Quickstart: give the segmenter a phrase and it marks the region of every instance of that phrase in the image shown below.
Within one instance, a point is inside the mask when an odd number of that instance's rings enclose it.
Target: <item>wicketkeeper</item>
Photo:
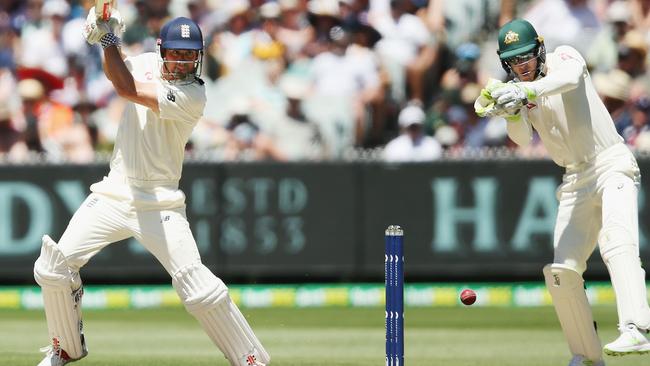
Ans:
[[[635,158],[616,131],[612,120],[594,87],[583,57],[572,47],[560,46],[554,52],[546,54],[543,40],[529,22],[517,18],[503,26],[498,35],[498,54],[504,69],[515,79],[507,84],[492,80],[476,101],[475,107],[478,114],[506,117],[509,137],[520,146],[530,144],[534,127],[554,161],[566,169],[562,183],[557,190],[559,206],[554,235],[554,261],[543,269],[546,284],[553,300],[557,315],[573,356],[569,365],[604,365],[601,347],[584,287],[583,274],[587,266],[586,262],[598,242],[601,256],[608,269],[616,297],[620,335],[616,340],[603,346],[607,355],[624,355],[650,352],[650,343],[645,335],[650,327],[650,310],[647,299],[645,279],[639,256],[639,246],[637,196],[640,174]]]
[[[206,99],[205,90],[200,75],[204,45],[201,30],[192,20],[182,17],[171,20],[162,27],[158,44],[158,51],[124,59],[120,51],[120,35],[124,27],[119,13],[114,9],[108,21],[98,20],[94,10],[90,9],[82,36],[91,44],[100,44],[104,51],[104,71],[120,96],[128,100],[120,125],[108,176],[90,187],[92,192],[73,216],[58,244],[48,236],[44,235],[41,253],[34,266],[34,276],[42,290],[51,346],[46,348],[46,355],[38,366],[59,366],[82,358],[88,354],[83,333],[81,310],[82,286],[79,269],[104,247],[114,242],[133,237],[152,253],[172,277],[172,283],[186,308],[198,321],[211,339],[233,366],[268,365],[270,358],[236,305],[232,302],[225,284],[202,263],[185,214],[185,195],[178,188],[184,154],[184,148],[193,129],[202,115]]]

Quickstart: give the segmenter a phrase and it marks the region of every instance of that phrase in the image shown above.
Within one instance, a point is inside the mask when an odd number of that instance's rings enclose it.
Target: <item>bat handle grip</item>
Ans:
[[[104,21],[108,21],[110,17],[111,13],[110,15],[111,10],[110,7],[110,3],[106,2],[103,4],[102,15],[102,20]]]

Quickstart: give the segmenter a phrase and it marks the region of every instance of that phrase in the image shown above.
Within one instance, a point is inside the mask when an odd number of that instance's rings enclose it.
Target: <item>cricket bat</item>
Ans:
[[[115,9],[115,0],[95,0],[95,8],[96,18],[105,21],[109,20],[113,9]]]

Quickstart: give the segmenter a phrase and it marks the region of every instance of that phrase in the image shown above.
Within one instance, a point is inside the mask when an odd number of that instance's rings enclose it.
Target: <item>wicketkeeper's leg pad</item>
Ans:
[[[88,354],[83,334],[83,328],[81,308],[81,300],[83,293],[82,283],[78,272],[72,272],[66,262],[65,256],[54,241],[47,235],[42,238],[41,253],[34,266],[34,277],[37,283],[41,286],[45,311],[50,339],[55,350],[62,350],[72,359],[78,359]]]
[[[599,244],[601,256],[608,269],[613,287],[616,295],[617,306],[620,325],[633,324],[642,329],[650,329],[650,309],[648,305],[645,277],[645,272],[641,266],[638,247],[632,235],[628,229],[623,227],[611,227],[601,230],[599,237]]]
[[[584,287],[584,281],[581,275],[574,269],[569,266],[561,264],[548,264],[543,269],[546,285],[551,295],[557,315],[571,351],[574,355],[581,355],[590,360],[597,361],[602,359],[601,343],[596,331],[591,310]]]
[[[213,342],[224,354],[232,366],[267,365],[270,361],[270,357],[251,329],[248,323],[240,311],[230,298],[228,294],[228,289],[225,284],[201,263],[195,263],[180,270],[173,274],[173,285],[188,311],[197,319]]]

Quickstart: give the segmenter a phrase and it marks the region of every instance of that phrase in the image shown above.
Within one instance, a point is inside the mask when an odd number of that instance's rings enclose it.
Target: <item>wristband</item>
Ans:
[[[101,37],[100,42],[103,49],[105,49],[113,45],[118,46],[120,46],[121,42],[119,37],[116,36],[112,33],[107,33]]]

